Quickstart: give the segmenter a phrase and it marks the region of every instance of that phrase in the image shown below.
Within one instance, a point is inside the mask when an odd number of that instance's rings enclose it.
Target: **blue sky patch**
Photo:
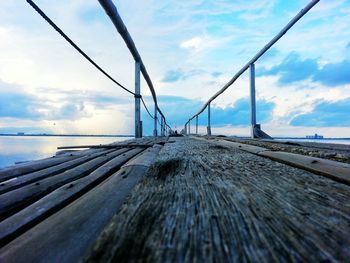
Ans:
[[[273,75],[279,77],[278,81],[281,86],[285,85],[299,81],[310,79],[315,82],[317,82],[330,87],[333,87],[350,83],[350,60],[344,60],[340,62],[336,63],[331,63],[325,64],[321,69],[318,65],[318,60],[309,58],[303,60],[300,55],[294,52],[288,55],[281,63],[269,69],[262,68],[257,71],[257,76],[269,76]]]
[[[163,110],[164,114],[166,115],[172,127],[176,127],[179,131],[182,129],[182,125],[188,120],[188,116],[192,115],[200,109],[203,103],[200,101],[177,96],[159,96],[159,105]],[[241,98],[233,106],[222,109],[218,107],[211,107],[212,121],[212,127],[222,127],[227,125],[240,126],[248,126],[250,122],[250,103],[248,98]],[[263,100],[257,100],[257,120],[261,123],[269,121],[272,116],[272,112],[275,106],[274,103]],[[146,134],[152,134],[153,121],[143,109],[142,114],[142,119],[144,122],[144,126]],[[207,124],[207,109],[199,116],[199,125],[206,126]],[[152,104],[148,97],[147,105],[152,105]],[[195,125],[195,119],[191,121],[191,125]]]
[[[23,94],[9,93],[0,94],[0,117],[5,117],[23,119],[39,119],[41,115],[37,110],[39,103],[35,102],[35,98],[28,95]]]
[[[274,66],[270,69],[261,69],[257,72],[257,76],[279,75],[279,84],[283,85],[307,79],[316,73],[318,65],[316,60],[312,59],[301,59],[300,55],[294,52],[288,55],[279,65]]]
[[[326,64],[322,69],[318,70],[316,74],[313,76],[313,80],[321,83],[327,86],[328,86],[332,87],[340,85],[349,84],[350,82],[350,60],[344,60],[344,61],[337,63],[330,64]]]
[[[350,126],[350,98],[334,102],[321,101],[316,104],[314,109],[312,112],[303,114],[293,118],[290,124],[293,126],[298,126],[321,127],[346,127]]]
[[[289,1],[283,0],[153,1],[127,0],[114,2],[140,53],[157,92],[159,105],[173,128],[182,129],[185,122],[214,94],[288,23],[311,0]],[[59,120],[60,126],[52,127],[52,131],[72,133],[134,133],[134,97],[117,87],[87,62],[24,1],[0,1],[0,48],[0,127],[47,127],[47,121]],[[291,124],[300,125],[309,121],[327,128],[333,133],[337,125],[347,125],[345,112],[350,112],[344,100],[350,97],[350,60],[349,15],[350,1],[346,0],[321,1],[288,31],[256,64],[257,84],[257,98],[266,100],[258,102],[258,122],[268,122],[270,134],[290,131],[295,132]],[[98,1],[63,1],[40,1],[40,7],[76,43],[102,67],[128,89],[134,90],[134,60],[112,22]],[[225,127],[230,134],[229,125],[246,127],[249,123],[249,102],[247,98],[249,89],[249,70],[223,95],[224,99],[212,103],[213,127]],[[142,109],[145,131],[153,131],[153,122]],[[309,104],[314,103],[315,113],[297,115]],[[350,136],[349,129],[337,129],[336,136]],[[206,125],[207,115],[205,111],[199,119],[201,125]],[[153,115],[153,101],[145,96],[146,101]],[[150,94],[145,84],[142,78],[142,94]],[[335,112],[337,101],[344,107]],[[317,101],[321,98],[335,102]],[[273,76],[273,78],[259,78],[259,76]],[[224,108],[214,107],[216,103]]]

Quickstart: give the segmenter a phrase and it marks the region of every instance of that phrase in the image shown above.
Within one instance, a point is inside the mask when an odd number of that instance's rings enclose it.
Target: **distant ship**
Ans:
[[[317,134],[313,135],[309,135],[305,137],[308,139],[323,139],[324,138],[323,135],[320,135]]]

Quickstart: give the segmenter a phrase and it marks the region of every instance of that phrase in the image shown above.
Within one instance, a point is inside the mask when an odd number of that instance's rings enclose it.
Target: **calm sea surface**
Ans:
[[[56,147],[63,146],[104,144],[131,139],[127,137],[59,137],[37,136],[33,137],[27,136],[0,136],[0,169],[5,167],[10,166],[17,162],[20,162],[45,158],[53,156],[58,151]]]

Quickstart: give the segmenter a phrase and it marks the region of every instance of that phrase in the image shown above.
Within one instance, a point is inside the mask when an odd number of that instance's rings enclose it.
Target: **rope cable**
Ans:
[[[153,115],[152,117],[152,115],[147,107],[143,98],[142,96],[141,99],[141,100],[144,107],[147,112],[152,119],[155,119]]]
[[[82,50],[80,49],[78,45],[73,42],[53,21],[31,0],[26,0],[29,5],[42,17],[44,18],[44,20],[52,26],[66,41],[70,43],[70,45],[74,47],[80,54],[92,64],[102,73],[113,82],[123,89],[127,92],[135,96],[136,96],[136,94],[125,87],[117,81],[112,77],[94,61]]]
[[[143,106],[148,114],[152,119],[156,119],[155,118],[150,112],[142,96],[135,93],[125,87],[112,77],[91,58],[76,44],[45,14],[32,0],[26,0],[29,5],[50,25],[72,46],[75,49],[87,60],[96,68],[109,79],[121,88],[125,90],[127,92],[131,94],[136,98],[140,98],[142,102]],[[158,117],[158,123],[160,124]],[[170,127],[165,123],[166,126]]]

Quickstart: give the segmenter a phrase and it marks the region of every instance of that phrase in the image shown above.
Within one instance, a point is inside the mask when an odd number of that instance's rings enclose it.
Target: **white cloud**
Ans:
[[[114,1],[138,48],[154,83],[158,94],[178,95],[205,101],[218,90],[259,50],[309,1],[300,1],[291,8],[286,8],[286,14],[275,13],[274,8],[284,0],[230,1],[226,0],[210,1],[199,0],[183,1],[129,0],[131,1]],[[97,92],[118,97],[127,95],[97,71],[75,51],[23,1],[0,1],[0,79],[10,83],[15,83],[27,92],[54,105],[63,105],[67,96],[73,90],[83,94]],[[133,60],[121,38],[96,0],[59,1],[37,0],[38,4],[64,31],[113,76],[132,90],[134,82],[134,65]],[[256,62],[269,66],[279,62],[291,51],[297,51],[304,57],[318,58],[325,63],[340,61],[347,56],[344,48],[349,42],[350,30],[348,26],[349,1],[335,1],[322,1],[289,32],[282,39],[276,46],[280,53],[271,60]],[[274,118],[276,122],[287,121],[282,119],[296,108],[303,112],[312,110],[313,101],[322,98],[327,98],[334,101],[349,96],[349,86],[330,89],[324,86],[313,86],[312,91],[302,87],[310,87],[310,83],[300,83],[281,88],[273,77],[257,79],[257,97],[275,102]],[[101,132],[125,131],[125,126],[131,133],[133,122],[132,97],[126,107],[128,112],[116,107],[98,108],[89,98],[82,96],[87,114],[72,122],[60,121],[58,127],[47,126],[62,131],[75,130],[89,133],[98,132],[95,123],[106,129]],[[213,103],[223,108],[248,95],[249,85],[247,76],[243,76]],[[209,74],[197,75],[179,82],[165,83],[161,82],[166,72],[180,68],[185,71],[200,70],[207,72],[219,71],[223,74],[215,78]],[[82,17],[88,11],[97,14],[96,18]],[[142,89],[143,94],[150,94],[143,80]],[[43,122],[35,124],[46,127]]]
[[[182,48],[189,49],[193,49],[197,50],[201,48],[201,45],[203,45],[204,40],[200,37],[195,37],[181,43],[180,46]]]
[[[232,37],[221,37],[223,38],[218,37],[214,37],[203,35],[205,36],[198,36],[185,40],[184,41],[180,43],[180,47],[187,50],[192,51],[194,55],[198,55],[198,53],[209,52],[214,50],[218,48],[226,43],[232,39]]]

